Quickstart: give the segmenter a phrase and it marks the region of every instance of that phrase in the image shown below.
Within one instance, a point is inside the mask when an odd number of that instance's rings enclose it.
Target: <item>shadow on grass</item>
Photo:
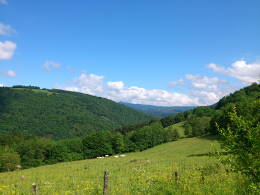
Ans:
[[[202,153],[200,154],[193,154],[186,156],[189,157],[197,157],[206,156],[210,156],[212,154],[206,153]]]
[[[201,153],[199,154],[193,154],[186,156],[189,157],[195,157],[208,156],[213,156],[216,154],[212,153]],[[219,152],[218,155],[227,155],[230,153],[226,152]]]

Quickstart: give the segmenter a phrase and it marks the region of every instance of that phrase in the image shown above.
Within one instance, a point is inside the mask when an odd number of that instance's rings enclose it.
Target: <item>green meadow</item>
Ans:
[[[183,126],[185,124],[184,120],[183,122],[180,122],[169,126],[164,129],[171,130],[176,129],[176,130],[178,133],[180,138],[186,137],[185,136],[184,132],[185,130]]]
[[[62,163],[23,170],[11,172],[0,173],[0,195],[21,194],[25,195],[32,194],[32,184],[35,183],[39,194],[59,194],[63,195],[76,194],[102,194],[104,169],[109,171],[108,184],[109,194],[115,195],[126,194],[222,194],[230,195],[235,194],[248,194],[244,189],[244,181],[239,174],[229,172],[219,162],[217,158],[208,154],[213,151],[220,149],[220,145],[215,136],[199,137],[197,138],[186,138],[176,141],[160,145],[150,149],[141,152],[127,153],[125,157],[120,157],[116,158],[113,156],[100,159],[93,159]]]

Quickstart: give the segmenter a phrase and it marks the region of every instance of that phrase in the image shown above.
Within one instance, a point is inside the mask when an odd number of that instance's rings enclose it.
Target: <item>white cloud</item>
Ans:
[[[57,69],[61,67],[61,64],[57,63],[53,61],[47,60],[43,65],[44,70],[48,71],[49,72],[53,70],[51,69]]]
[[[248,64],[245,60],[241,60],[235,62],[229,67],[226,68],[212,63],[213,64],[208,64],[208,67],[214,71],[223,74],[228,75],[237,79],[244,83],[250,83],[257,82],[260,78],[260,63],[256,63]]]
[[[119,82],[107,82],[108,87],[112,89],[116,89],[114,90],[118,89],[119,90],[124,88],[124,83],[121,81],[117,81]]]
[[[217,77],[210,77],[199,75],[187,74],[184,79],[180,79],[179,81],[173,82],[174,84],[179,83],[180,80],[181,82],[187,84],[187,85],[189,89],[189,97],[194,98],[199,102],[199,105],[208,105],[216,103],[219,99],[226,95],[230,94],[230,93],[235,91],[235,90],[239,88],[236,86],[228,85],[227,86],[228,82]]]
[[[4,41],[6,42],[0,42],[0,60],[6,60],[11,59],[16,49],[16,44],[14,42],[8,41]]]
[[[0,4],[7,4],[7,0],[0,0]]]
[[[186,79],[191,81],[191,84],[192,88],[196,89],[211,90],[216,90],[218,89],[220,84],[226,84],[227,82],[227,81],[220,79],[216,77],[210,77],[198,75],[186,74],[185,77]]]
[[[217,86],[217,88],[215,89],[211,89],[211,90],[208,88],[204,90],[193,90],[191,94],[192,97],[197,97],[199,102],[200,102],[200,105],[211,105],[217,102],[223,97],[228,95],[231,93],[232,93],[240,88],[240,86],[237,86],[230,85],[226,86]]]
[[[196,91],[192,93],[194,94],[193,95],[197,97],[198,97],[199,101],[201,105],[209,105],[217,102],[222,96],[221,97],[218,93],[211,91]]]
[[[15,30],[11,28],[11,26],[0,23],[0,35],[11,35],[14,31],[15,33]]]
[[[198,98],[194,97],[192,98],[185,94],[179,93],[171,93],[164,90],[154,89],[150,90],[135,86],[126,87],[122,81],[111,82],[104,83],[103,78],[105,77],[92,74],[82,74],[74,80],[72,85],[70,86],[63,87],[63,89],[68,90],[80,92],[102,97],[114,100],[115,101],[121,101],[133,103],[143,104],[158,105],[162,106],[185,105],[200,105]]]
[[[99,76],[94,74],[81,74],[80,76],[74,79],[74,82],[77,86],[78,91],[81,92],[86,93],[91,95],[95,95],[102,96],[103,90],[104,92],[103,85],[103,76]]]
[[[0,83],[0,87],[4,87],[4,84]]]
[[[6,71],[2,72],[3,74],[9,77],[16,77],[16,72],[12,70],[8,70],[10,71]]]

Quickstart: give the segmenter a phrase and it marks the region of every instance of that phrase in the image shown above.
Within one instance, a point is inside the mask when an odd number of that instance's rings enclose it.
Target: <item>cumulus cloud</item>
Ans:
[[[124,83],[121,81],[117,81],[119,82],[107,82],[108,87],[112,89],[119,90],[124,88]]]
[[[220,98],[233,92],[239,88],[238,86],[228,85],[227,86],[228,82],[217,77],[209,77],[201,75],[198,75],[189,74],[185,75],[184,79],[180,79],[183,83],[187,84],[187,86],[190,92],[189,93],[189,97],[194,98],[199,102],[199,105],[208,105],[216,103]],[[179,82],[178,80],[177,82],[173,82],[174,84]]]
[[[223,97],[229,95],[229,94],[234,92],[240,88],[240,86],[229,85],[225,86],[219,86],[215,89],[208,90],[210,89],[202,90],[193,90],[190,96],[197,97],[199,102],[200,102],[200,105],[209,105],[213,104],[217,102]]]
[[[4,87],[5,86],[1,83],[0,82],[0,87]]]
[[[180,85],[189,89],[189,92],[185,93],[171,92],[165,90],[155,89],[147,89],[136,86],[126,86],[123,81],[114,81],[104,82],[104,76],[100,76],[93,74],[88,74],[82,73],[79,77],[75,78],[70,85],[61,88],[67,90],[85,93],[110,99],[118,102],[120,101],[138,104],[143,104],[163,106],[167,106],[206,105],[210,105],[216,103],[221,98],[241,88],[241,85],[234,85],[225,80],[219,78],[193,74],[188,74],[183,78],[176,81],[168,82],[170,87]],[[235,76],[243,81],[255,81],[257,78],[259,64],[247,64],[244,62],[236,62],[229,68],[225,68],[212,64],[208,66],[214,70],[214,71]]]
[[[12,28],[11,27],[11,26],[0,23],[0,35],[10,35],[16,31]]]
[[[235,78],[244,83],[250,83],[257,82],[260,78],[260,63],[254,63],[250,64],[248,63],[244,60],[240,60],[235,62],[229,67],[226,68],[222,66],[220,66],[216,64],[210,63],[212,64],[208,64],[208,67],[214,71],[223,74],[228,75]]]
[[[1,73],[9,77],[16,77],[16,72],[12,70],[7,70],[9,71],[4,71]]]
[[[53,70],[53,69],[57,69],[61,67],[61,64],[57,63],[53,61],[47,60],[43,65],[43,69],[49,72]]]
[[[143,88],[135,86],[131,86],[129,87],[125,86],[123,81],[109,82],[104,82],[104,77],[92,74],[82,74],[73,80],[73,84],[70,86],[63,87],[63,89],[67,90],[80,92],[111,99],[115,101],[121,101],[140,104],[145,104],[165,106],[183,105],[200,105],[198,98],[192,96],[192,98],[185,94],[179,93],[171,93],[167,91],[163,90],[155,89],[150,90]]]
[[[7,0],[0,0],[0,4],[7,4]]]
[[[226,84],[227,82],[227,81],[220,79],[216,77],[210,77],[198,75],[187,74],[186,76],[185,74],[185,78],[191,82],[191,86],[195,89],[213,90],[215,90],[219,88],[219,84]]]
[[[10,41],[6,41],[4,42],[0,42],[0,60],[6,60],[11,59],[16,49],[16,44],[14,42]]]

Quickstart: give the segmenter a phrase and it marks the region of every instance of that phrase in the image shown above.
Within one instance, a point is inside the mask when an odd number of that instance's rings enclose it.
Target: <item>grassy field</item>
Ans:
[[[209,157],[207,154],[212,151],[212,147],[219,148],[219,144],[214,137],[206,137],[202,138],[186,138],[173,142],[161,145],[142,152],[130,153],[123,157],[117,158],[111,157],[63,163],[24,170],[4,173],[0,173],[0,194],[6,195],[13,194],[22,194],[27,195],[32,193],[32,183],[36,184],[41,195],[42,194],[102,194],[103,178],[104,170],[109,170],[109,190],[111,195],[136,194],[212,194],[224,194],[228,195],[237,194],[246,194],[241,190],[243,185],[243,179],[237,174],[226,172],[223,166],[219,164],[215,157]],[[175,172],[179,173],[179,181],[175,180]]]
[[[185,130],[183,126],[185,122],[183,121],[184,122],[180,122],[175,124],[165,128],[168,129],[176,129],[180,136],[180,138],[184,138],[185,136],[184,132]]]

